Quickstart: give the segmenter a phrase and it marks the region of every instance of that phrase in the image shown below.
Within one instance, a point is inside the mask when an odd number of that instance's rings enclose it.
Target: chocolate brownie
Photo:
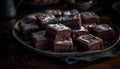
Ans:
[[[59,17],[57,20],[59,21],[57,22],[60,22],[65,25],[71,28],[72,29],[80,29],[81,27],[81,22],[82,24],[81,19],[81,15],[79,13],[78,15],[66,16]]]
[[[83,12],[81,13],[82,21],[83,24],[89,23],[90,24],[94,23],[99,24],[100,22],[100,17],[96,14],[93,12]]]
[[[64,39],[66,39],[70,37],[71,33],[71,29],[68,27],[64,25],[59,23],[60,24],[51,24],[47,25],[46,29],[46,33],[45,36],[49,39],[53,41],[56,40],[56,37],[59,37],[59,40]]]
[[[58,17],[62,15],[62,14],[61,10],[50,9],[45,11],[47,12],[45,13],[52,14],[56,17]]]
[[[110,26],[107,24],[101,24],[99,25],[98,25],[92,29],[88,31],[90,32],[90,33],[101,38],[105,41],[109,41],[113,40],[114,36],[114,31],[111,26]]]
[[[42,49],[43,50],[51,48],[50,47],[50,42],[48,42],[47,38],[44,37],[45,33],[45,31],[40,31],[32,33],[31,38],[32,42],[31,40],[33,46],[36,48]]]
[[[103,40],[100,38],[90,34],[85,34],[87,35],[82,35],[77,38],[78,46],[77,44],[77,49],[80,51],[87,51],[100,50],[103,48]]]
[[[46,27],[46,25],[56,23],[57,22],[55,16],[51,14],[48,14],[43,13],[36,15],[37,21],[38,26],[39,25],[41,29],[45,29]]]
[[[61,41],[55,41],[54,43],[54,47],[53,51],[56,52],[70,52],[75,50],[74,45],[73,47],[73,42],[71,38]]]
[[[88,34],[88,32],[89,34],[88,29],[84,28],[86,27],[81,26],[81,29],[76,30],[72,30],[72,32],[71,36],[73,40],[74,40],[78,39],[76,38],[82,35]]]
[[[26,21],[21,21],[19,24],[20,30],[22,34],[24,39],[30,39],[30,36],[32,33],[37,31],[40,30],[38,24],[37,26],[36,22],[30,22],[32,21],[24,22]]]

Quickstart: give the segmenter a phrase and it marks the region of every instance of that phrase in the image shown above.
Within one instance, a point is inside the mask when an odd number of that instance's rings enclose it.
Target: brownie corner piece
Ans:
[[[29,21],[25,22],[27,21],[21,21],[19,24],[20,31],[22,34],[24,39],[29,39],[31,34],[34,32],[41,30],[40,29],[38,25],[37,26],[36,22],[31,21],[33,22]]]
[[[89,31],[90,33],[98,37],[99,37],[105,41],[107,41],[108,42],[113,40],[115,35],[114,34],[114,29],[110,26],[107,24],[100,24],[98,25]]]
[[[83,24],[87,23],[91,23],[89,24],[94,23],[99,24],[100,22],[100,17],[95,13],[91,11],[89,12],[81,12],[81,15]]]
[[[42,50],[45,50],[50,48],[50,45],[48,44],[50,44],[47,39],[47,38],[44,37],[45,33],[45,31],[37,31],[39,32],[35,32],[31,34],[31,41],[32,45],[36,48],[38,48]]]
[[[57,23],[56,17],[54,15],[45,13],[39,13],[41,14],[37,14],[36,17],[36,21],[39,26],[41,29],[45,29],[48,24],[52,24]]]
[[[53,48],[54,52],[71,52],[75,51],[75,48],[73,44],[72,38],[67,39],[62,41],[55,41],[54,44],[54,50]]]
[[[88,29],[84,28],[86,27],[81,26],[81,29],[73,30],[72,31],[71,35],[72,39],[76,41],[77,37],[81,36],[82,35],[88,34],[89,33]]]
[[[60,23],[58,24],[49,24],[46,28],[46,32],[45,36],[50,39],[54,41],[56,38],[57,37],[61,38],[62,39],[66,39],[70,37],[71,33],[71,29],[68,27]]]
[[[86,51],[90,51],[99,50],[103,49],[104,44],[102,39],[91,34],[85,34],[87,35],[82,35],[77,38],[77,42],[78,44],[77,49],[79,50],[83,49],[82,50]]]
[[[57,18],[58,22],[59,22],[71,28],[72,29],[80,29],[82,24],[81,18],[81,14],[76,14],[78,15],[72,15],[70,16],[68,15]]]

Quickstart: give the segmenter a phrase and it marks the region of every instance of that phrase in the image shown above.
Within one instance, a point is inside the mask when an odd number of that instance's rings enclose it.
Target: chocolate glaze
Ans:
[[[37,19],[41,21],[43,23],[50,23],[48,22],[52,23],[50,22],[55,22],[56,20],[55,16],[50,14],[38,14],[40,15],[36,15]]]
[[[98,18],[100,17],[93,12],[82,12],[81,15],[84,19],[97,18]]]
[[[43,36],[45,35],[45,31],[38,31],[40,32],[36,32],[32,33],[32,37],[37,40],[37,41],[47,39]]]
[[[89,45],[87,46],[91,46],[91,45],[99,42],[103,40],[102,39],[93,35],[89,34],[85,34],[87,35],[82,35],[78,37],[78,40],[83,43]]]
[[[48,27],[50,27],[58,31],[66,30],[70,30],[70,28],[64,25],[59,23],[60,24],[49,24]]]
[[[107,24],[101,24],[99,25],[98,25],[93,29],[99,32],[110,30],[114,30]]]

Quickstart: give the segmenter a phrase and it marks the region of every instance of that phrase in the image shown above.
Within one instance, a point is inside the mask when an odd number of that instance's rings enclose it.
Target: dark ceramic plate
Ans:
[[[106,52],[106,51],[111,49],[112,48],[119,42],[120,36],[120,32],[117,26],[113,24],[109,21],[104,19],[102,19],[102,23],[107,23],[114,29],[115,33],[115,37],[113,41],[109,43],[105,46],[104,45],[105,48],[101,50],[89,51],[81,52],[75,51],[77,52],[67,52],[59,53],[53,52],[49,50],[45,50],[34,48],[34,47],[30,45],[30,41],[26,41],[22,39],[22,35],[20,34],[20,30],[18,26],[18,25],[21,21],[25,19],[26,18],[24,18],[20,20],[14,25],[13,30],[14,31],[12,31],[14,36],[19,42],[23,44],[23,46],[24,46],[35,52],[39,54],[42,54],[50,57],[61,58],[65,58],[66,62],[73,57],[77,57],[88,56],[86,59],[85,57],[79,60],[88,61],[89,61],[89,55],[97,55],[98,59],[99,58],[104,56],[103,55],[103,54],[99,56],[100,53]],[[31,14],[33,15],[28,15],[31,16],[35,16],[36,14]],[[97,59],[97,58],[92,59],[94,60]],[[36,13],[38,14],[40,13]]]

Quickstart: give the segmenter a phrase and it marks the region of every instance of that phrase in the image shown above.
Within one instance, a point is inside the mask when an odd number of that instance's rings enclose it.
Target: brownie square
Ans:
[[[113,40],[114,36],[114,29],[113,31],[112,27],[107,24],[102,24],[98,25],[92,29],[88,31],[90,32],[90,33],[94,35],[99,37],[105,41],[109,41]]]
[[[47,39],[48,38],[45,38],[44,34],[45,36],[45,31],[40,31],[32,33],[31,37],[31,41],[32,45],[36,48],[43,49],[41,50],[49,49],[50,48],[50,44]]]
[[[103,49],[103,40],[100,38],[90,34],[85,34],[87,35],[82,35],[77,38],[77,44],[78,42],[77,49],[80,51],[88,51],[99,50]]]
[[[59,20],[57,21],[71,28],[72,29],[80,29],[81,27],[82,22],[81,21],[81,15],[79,14],[77,15],[65,16],[60,17],[56,20]]]
[[[98,15],[93,12],[83,12],[81,13],[82,21],[83,24],[89,23],[90,24],[94,23],[99,24],[100,23],[100,19]]]
[[[71,36],[74,41],[78,38],[77,37],[81,36],[82,35],[88,34],[89,32],[87,31],[89,30],[84,27],[82,25],[81,28],[82,29],[72,30],[72,32]]]
[[[56,19],[54,15],[50,14],[41,13],[41,14],[36,15],[36,17],[37,21],[36,21],[38,25],[39,25],[41,29],[45,29],[46,27],[46,25],[50,24],[57,23]]]
[[[64,25],[59,23],[60,24],[51,24],[47,25],[46,29],[46,33],[45,36],[49,39],[53,41],[56,40],[56,37],[59,37],[59,41],[61,39],[66,39],[70,37],[71,33],[71,29],[68,27]]]
[[[61,10],[55,9],[48,9],[50,10],[46,10],[46,13],[54,15],[56,17],[62,16],[62,14]]]
[[[19,24],[20,30],[23,36],[23,38],[28,40],[29,38],[30,40],[30,36],[32,33],[37,31],[40,30],[39,26],[35,23],[37,22],[33,22],[29,21],[27,22],[21,21]]]
[[[73,47],[73,42],[71,38],[61,41],[55,41],[54,43],[54,47],[53,51],[56,52],[70,52],[75,50],[74,45]]]

